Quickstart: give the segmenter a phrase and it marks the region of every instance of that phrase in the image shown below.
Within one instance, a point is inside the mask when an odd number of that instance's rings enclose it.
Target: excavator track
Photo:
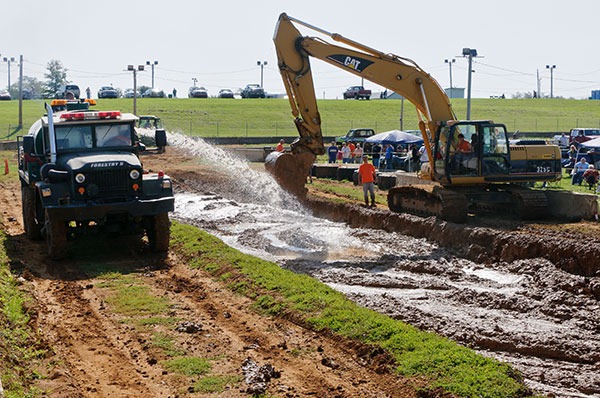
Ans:
[[[519,219],[527,220],[531,220],[545,218],[549,213],[549,203],[546,194],[542,191],[537,191],[522,187],[510,186],[507,190],[512,196],[514,200],[514,212]]]
[[[468,202],[466,196],[459,192],[442,188],[441,186],[430,186],[418,185],[416,186],[399,186],[391,188],[388,192],[388,205],[391,210],[397,212],[404,212],[420,216],[435,216],[447,221],[459,223],[465,223],[467,216],[467,206]]]
[[[418,185],[414,186],[398,186],[391,189],[388,193],[388,205],[391,211],[404,212],[421,216],[435,216],[447,221],[460,223],[465,222],[468,213],[483,214],[499,216],[513,215],[516,219],[527,220],[543,219],[549,215],[549,204],[547,196],[543,191],[539,191],[516,185],[508,185],[485,187],[450,187]]]

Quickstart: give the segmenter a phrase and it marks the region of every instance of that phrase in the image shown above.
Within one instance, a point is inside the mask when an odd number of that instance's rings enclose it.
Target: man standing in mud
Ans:
[[[370,195],[371,203],[371,207],[376,207],[375,199],[375,195],[374,184],[376,177],[376,170],[374,166],[368,162],[368,156],[364,155],[362,158],[363,161],[358,170],[358,183],[363,185],[363,190],[365,205],[369,208],[369,193]]]

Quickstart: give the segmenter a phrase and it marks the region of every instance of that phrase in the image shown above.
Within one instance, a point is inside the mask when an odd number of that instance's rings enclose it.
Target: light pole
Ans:
[[[7,62],[8,66],[8,89],[10,92],[11,80],[10,76],[11,70],[11,62],[14,62],[16,58],[12,57],[4,57],[2,61]]]
[[[196,86],[198,79],[196,78],[192,78],[193,83],[193,87],[197,87]]]
[[[137,72],[140,71],[144,71],[144,65],[138,65],[137,69],[132,65],[128,65],[127,70],[133,72],[133,89],[134,93],[133,102],[133,114],[136,115],[137,113]]]
[[[154,88],[154,66],[158,64],[158,60],[157,62],[156,60],[152,62],[150,61],[146,61],[146,65],[150,65],[152,70],[152,86],[150,87]]]
[[[550,94],[550,98],[553,98],[553,71],[556,67],[556,65],[546,65],[546,69],[550,69],[551,79],[550,78],[551,87]]]
[[[467,109],[466,120],[470,120],[471,100],[471,93],[472,71],[473,73],[472,66],[472,59],[477,56],[477,50],[469,48],[463,48],[462,53],[463,57],[468,57],[468,84],[467,105]]]
[[[450,98],[453,98],[453,91],[452,74],[452,63],[456,62],[455,61],[455,59],[448,60],[450,59],[445,59],[445,63],[448,63],[449,67],[450,86]]]
[[[267,66],[267,61],[257,61],[257,65],[261,67],[261,85],[260,83],[261,88],[265,88],[263,86],[263,69],[266,64]]]

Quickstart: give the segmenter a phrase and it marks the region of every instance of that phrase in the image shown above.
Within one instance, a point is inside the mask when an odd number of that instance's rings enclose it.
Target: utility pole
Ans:
[[[472,75],[473,70],[472,69],[472,59],[477,56],[477,50],[469,48],[463,48],[462,53],[463,57],[468,57],[468,86],[467,103],[467,107],[466,120],[470,120],[471,102]]]
[[[18,130],[22,129],[23,124],[22,115],[23,90],[23,55],[20,55],[19,60],[19,86],[18,84],[19,90],[19,101],[18,122]]]
[[[144,65],[138,65],[137,69],[132,65],[128,65],[127,70],[133,72],[133,89],[134,93],[133,102],[133,114],[137,116],[137,72],[140,71],[144,71]]]
[[[152,74],[152,87],[154,90],[154,66],[158,64],[158,60],[157,62],[156,60],[152,62],[150,61],[146,61],[146,65],[150,65],[151,66]]]
[[[556,65],[546,65],[546,69],[550,69],[550,98],[554,98],[554,69],[556,69]],[[8,75],[10,76],[10,71]]]
[[[260,87],[263,88],[264,88],[263,83],[263,69],[266,64],[267,66],[267,61],[257,61],[257,65],[261,67],[261,82]]]
[[[449,69],[449,75],[450,81],[449,79],[450,87],[450,98],[453,98],[453,92],[452,73],[452,63],[456,62],[455,61],[455,59],[448,60],[450,59],[445,59],[445,63],[448,63]]]
[[[14,62],[16,58],[12,57],[4,57],[2,61],[7,62],[8,66],[8,88],[10,92],[11,81],[10,77],[11,69],[11,62]]]

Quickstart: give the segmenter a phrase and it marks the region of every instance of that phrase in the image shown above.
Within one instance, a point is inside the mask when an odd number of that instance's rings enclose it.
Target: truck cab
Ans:
[[[375,135],[375,131],[370,128],[357,128],[355,129],[351,129],[343,136],[336,137],[336,144],[340,144],[344,142],[349,143],[349,142],[356,143],[363,143],[368,138]]]
[[[116,111],[92,111],[81,108],[82,101],[76,101],[69,107],[68,101],[52,101],[55,108],[63,107],[76,109],[56,112],[48,106],[48,113],[33,124],[26,136],[19,138],[19,175],[22,191],[23,215],[25,230],[28,237],[34,239],[45,237],[48,244],[48,253],[54,260],[66,256],[68,239],[91,228],[103,229],[112,233],[119,232],[130,234],[145,233],[152,249],[156,251],[167,251],[169,243],[169,225],[168,212],[174,210],[174,199],[170,178],[162,172],[148,173],[144,171],[139,155],[139,143],[135,128],[138,119],[135,115]],[[155,139],[158,147],[166,146],[166,135],[164,130],[157,130]]]

